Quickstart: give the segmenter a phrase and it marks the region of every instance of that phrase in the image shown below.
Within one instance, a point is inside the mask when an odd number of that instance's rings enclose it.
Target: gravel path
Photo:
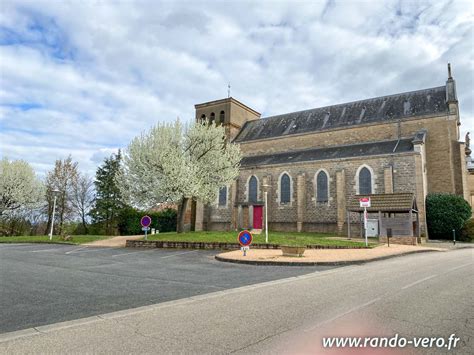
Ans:
[[[82,245],[88,246],[105,247],[125,247],[126,241],[127,240],[133,240],[142,239],[144,235],[139,235],[137,236],[120,236],[112,237],[108,239],[98,240],[90,243],[86,243]]]
[[[321,263],[353,262],[358,261],[367,261],[395,255],[407,254],[408,253],[428,251],[444,251],[447,249],[404,245],[392,245],[390,247],[383,245],[370,249],[312,249],[306,250],[303,257],[284,257],[281,250],[250,249],[244,257],[243,252],[239,250],[219,254],[218,257],[221,259],[256,262],[260,262],[305,263],[311,264],[316,262]]]

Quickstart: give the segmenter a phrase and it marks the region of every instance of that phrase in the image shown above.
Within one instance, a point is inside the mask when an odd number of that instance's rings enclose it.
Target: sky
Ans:
[[[468,130],[474,133],[473,70],[474,66],[473,1],[463,1],[154,1],[58,0],[40,1],[0,0],[0,156],[29,162],[40,177],[53,167],[54,161],[72,155],[83,172],[93,175],[105,157],[128,145],[131,139],[160,121],[194,120],[194,104],[227,97],[229,82],[232,96],[266,116],[444,85],[447,78],[447,63],[451,62],[453,75],[456,81],[461,117],[461,141]]]

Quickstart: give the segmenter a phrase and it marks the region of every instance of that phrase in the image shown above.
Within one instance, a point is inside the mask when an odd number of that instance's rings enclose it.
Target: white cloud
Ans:
[[[14,159],[27,159],[41,174],[54,164],[54,160],[72,154],[82,169],[92,174],[103,158],[129,142],[132,138],[158,121],[193,118],[193,104],[227,96],[227,82],[232,84],[232,95],[267,116],[297,110],[429,87],[443,85],[447,77],[446,62],[452,62],[461,107],[462,133],[474,129],[473,78],[473,10],[470,2],[456,1],[411,2],[389,1],[365,2],[305,1],[217,2],[93,1],[69,2],[4,0],[0,9],[0,84],[0,122],[1,154]]]

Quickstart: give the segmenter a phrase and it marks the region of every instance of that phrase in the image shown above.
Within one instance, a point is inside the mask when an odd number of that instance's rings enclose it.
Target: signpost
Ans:
[[[150,229],[151,221],[152,223],[151,217],[150,217],[147,215],[146,215],[142,217],[140,222],[142,226],[142,231],[146,232],[145,233],[145,240],[147,240],[147,233]]]
[[[367,221],[368,217],[367,208],[370,208],[371,206],[371,202],[370,197],[364,197],[359,199],[360,207],[363,207],[364,209],[364,228],[365,242],[366,246],[368,246],[367,229]]]
[[[242,250],[244,254],[242,255],[246,256],[246,253],[248,249],[249,251],[249,247],[252,242],[253,238],[251,233],[249,231],[245,230],[239,233],[238,238],[239,243],[241,246],[241,250]]]

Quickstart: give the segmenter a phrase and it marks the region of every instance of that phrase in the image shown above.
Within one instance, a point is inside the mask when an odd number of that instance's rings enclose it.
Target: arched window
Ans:
[[[215,114],[213,111],[210,115],[210,121],[208,122],[213,123],[215,122]]]
[[[358,176],[359,182],[359,194],[364,195],[373,193],[372,192],[372,175],[370,171],[367,167],[363,167],[359,172],[359,178]]]
[[[225,112],[223,111],[220,112],[219,122],[220,124],[224,124],[225,118]]]
[[[206,120],[206,115],[204,114],[202,114],[200,119],[202,123],[203,122]]]
[[[328,177],[326,173],[326,172],[321,170],[317,175],[316,180],[316,189],[317,187],[316,199],[317,203],[327,203],[328,201],[328,197],[329,193],[328,188]]]
[[[258,182],[256,177],[254,176],[252,176],[249,180],[248,192],[249,192],[248,198],[249,202],[257,202],[258,196]]]
[[[291,199],[291,180],[288,174],[285,173],[281,176],[280,181],[280,203],[284,204],[286,203],[290,203]]]
[[[221,206],[226,206],[227,204],[227,188],[226,186],[219,188],[219,194],[218,205]]]

